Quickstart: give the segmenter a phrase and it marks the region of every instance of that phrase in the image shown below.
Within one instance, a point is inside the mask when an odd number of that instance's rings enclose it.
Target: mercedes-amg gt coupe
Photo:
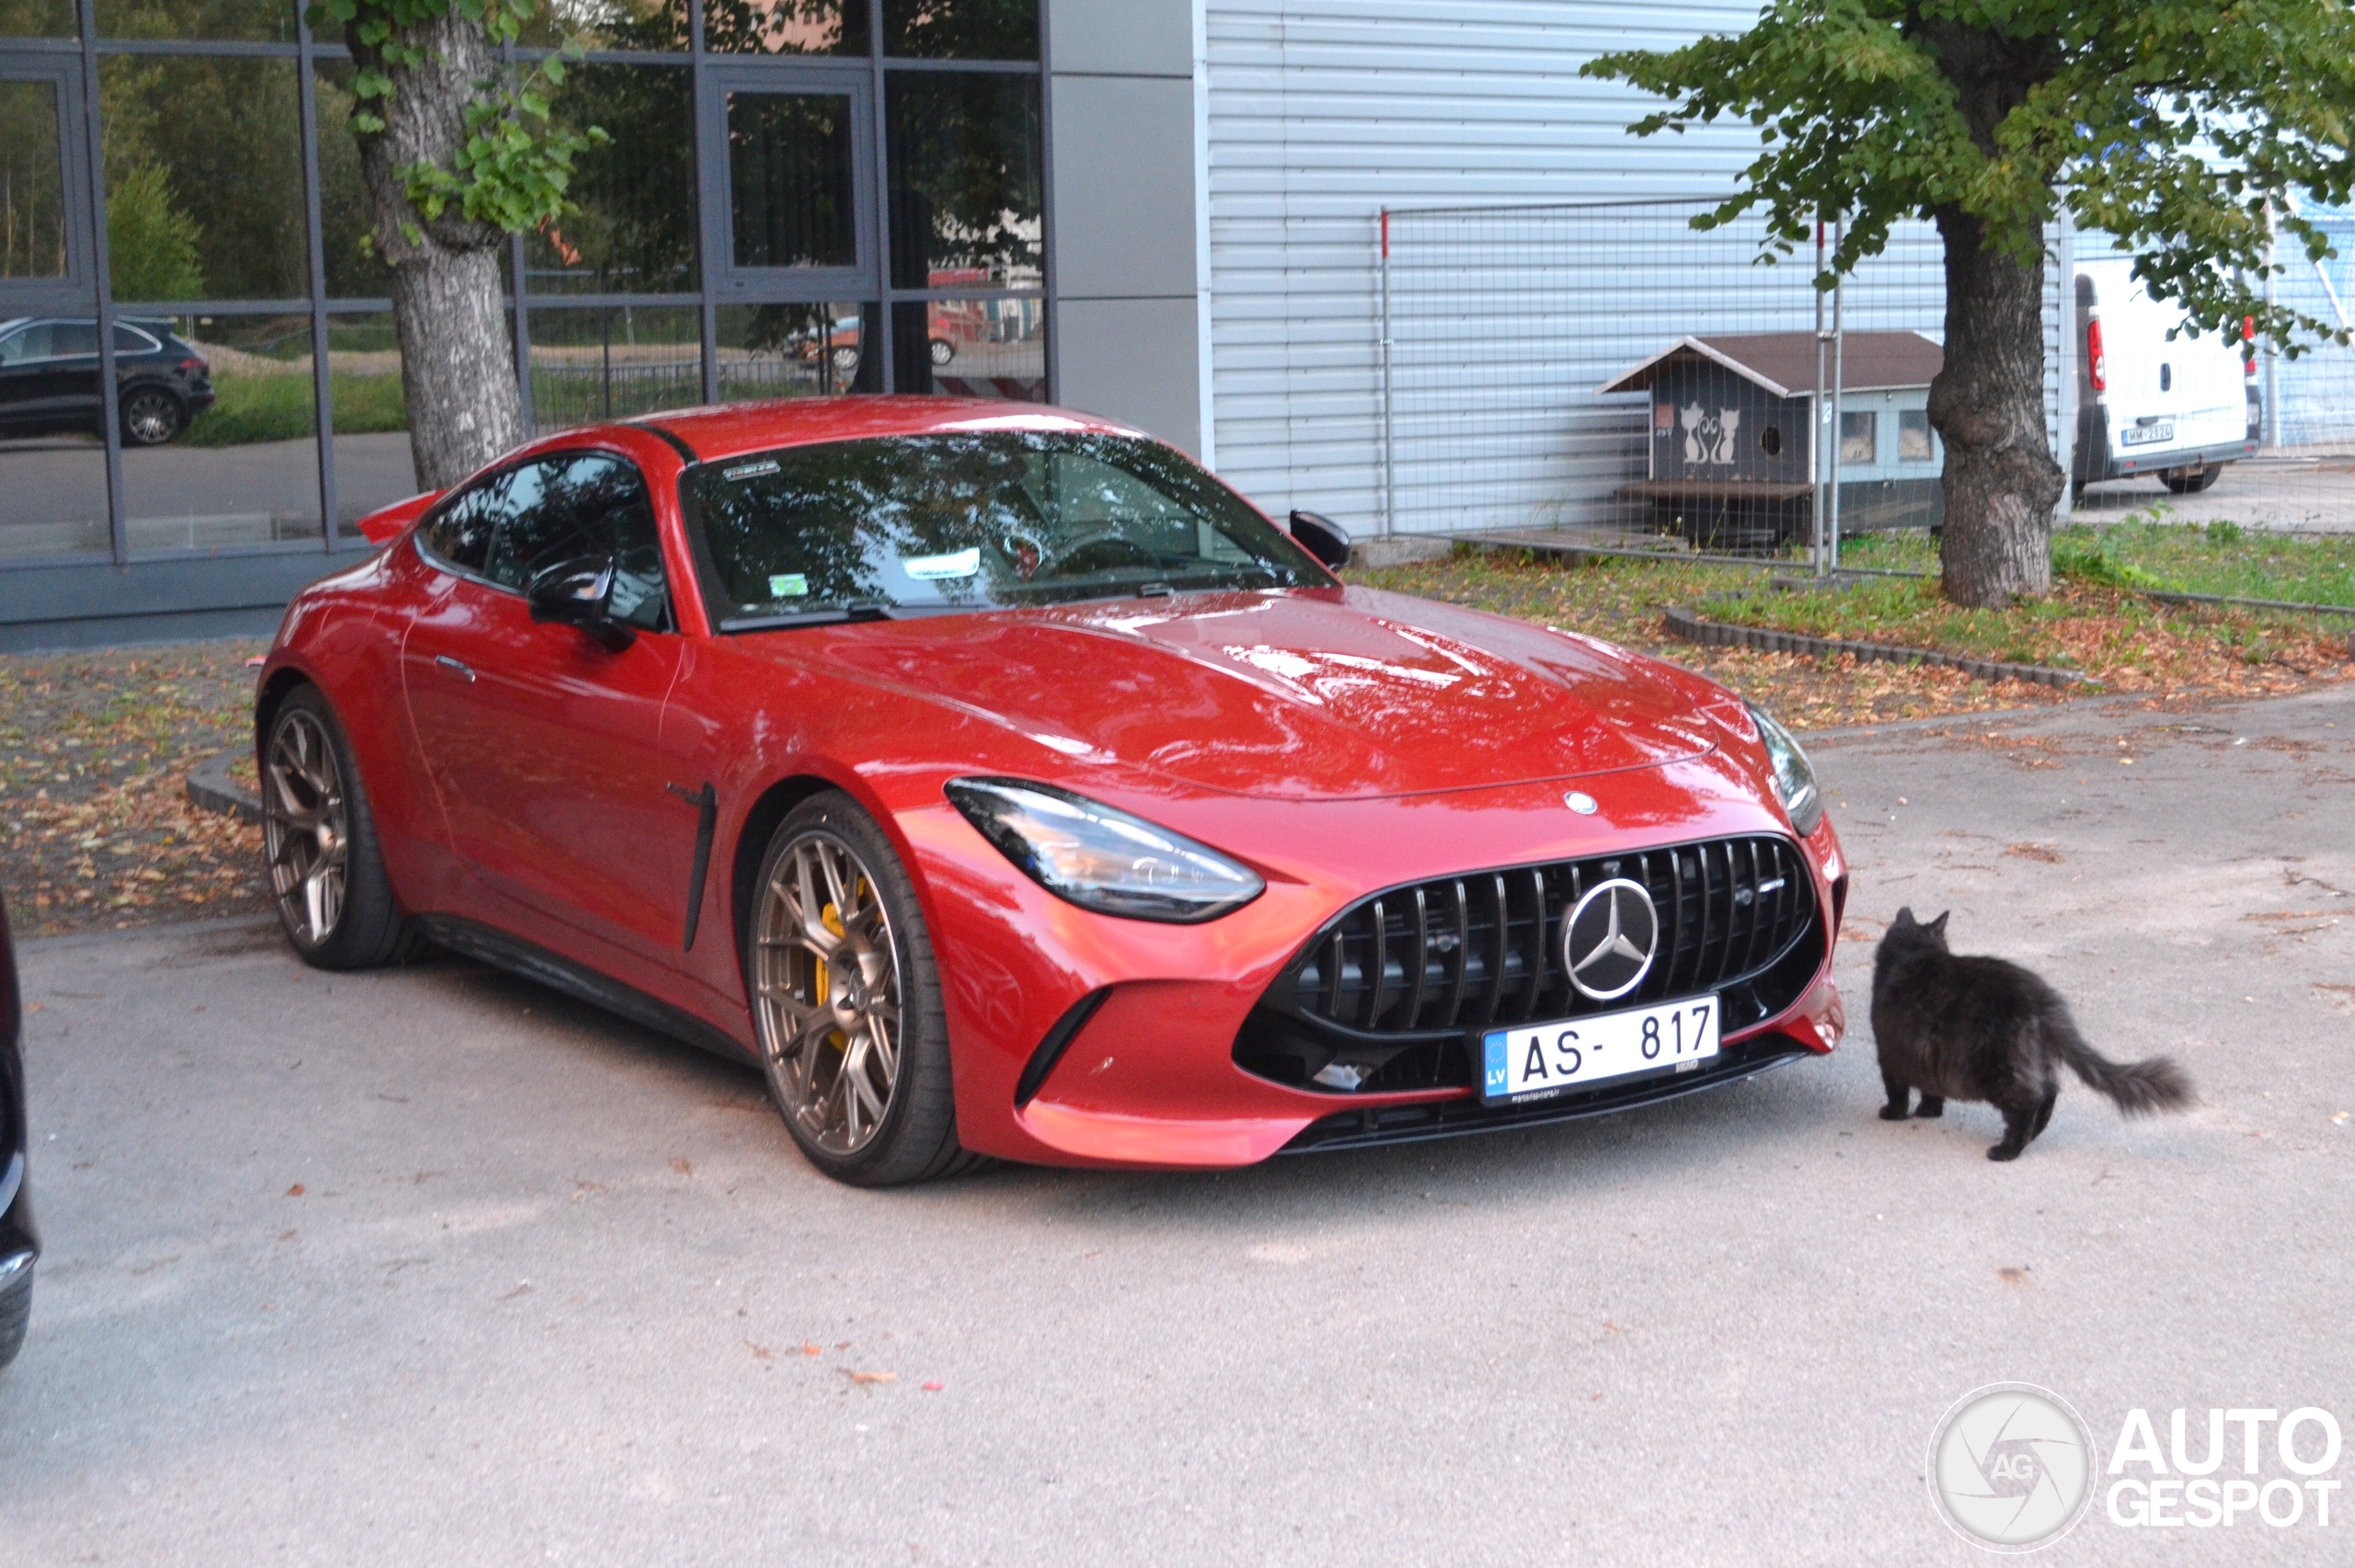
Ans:
[[[1774,720],[1696,674],[1570,632],[1343,583],[1344,531],[1304,511],[1284,532],[1184,453],[1136,431],[1081,414],[977,401],[879,397],[793,400],[662,414],[547,435],[461,484],[366,519],[377,554],[294,600],[258,680],[255,729],[274,902],[296,953],[327,969],[388,964],[431,943],[523,974],[759,1068],[798,1148],[828,1175],[874,1186],[948,1174],[985,1157],[1073,1165],[1197,1168],[1581,1116],[1721,1084],[1836,1045],[1844,1016],[1829,971],[1848,874],[1805,755]]]

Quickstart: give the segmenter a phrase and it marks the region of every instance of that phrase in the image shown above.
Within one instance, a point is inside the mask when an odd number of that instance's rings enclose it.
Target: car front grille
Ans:
[[[1269,988],[1236,1038],[1235,1059],[1249,1072],[1304,1087],[1357,1093],[1469,1083],[1472,1039],[1489,1027],[1631,1008],[1713,990],[1724,1001],[1720,1027],[1729,1032],[1773,1016],[1796,1001],[1821,959],[1823,928],[1810,875],[1795,841],[1757,834],[1434,879],[1387,890],[1357,902],[1327,924]],[[1591,887],[1620,876],[1648,888],[1660,921],[1658,957],[1632,992],[1604,1003],[1574,990],[1559,956],[1561,921]]]

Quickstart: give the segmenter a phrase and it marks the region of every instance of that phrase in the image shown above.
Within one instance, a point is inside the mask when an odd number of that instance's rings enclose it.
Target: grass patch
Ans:
[[[1694,647],[1669,637],[1660,618],[1668,607],[1690,608],[1711,619],[1824,636],[2082,670],[2090,681],[2074,691],[2264,695],[2351,673],[2344,625],[2317,624],[2317,618],[2222,607],[2157,603],[2108,584],[2064,578],[2051,596],[1999,612],[1958,609],[1941,599],[1936,578],[1869,578],[1852,586],[1785,591],[1769,579],[1799,578],[1804,568],[1793,561],[1763,562],[1756,568],[1630,559],[1557,557],[1464,549],[1449,559],[1352,574],[1353,580],[1578,630],[1700,670],[1806,727],[1955,713],[2058,699],[2053,688],[1973,680],[1959,671],[1918,665]],[[1924,536],[1855,541],[1843,564],[1936,571],[1934,545]]]
[[[2052,546],[2056,576],[2112,586],[2355,607],[2355,535],[2293,537],[2248,529],[2223,520],[2203,524],[2168,522],[2163,513],[2096,527],[2077,525],[2057,532]]]
[[[306,373],[222,375],[215,378],[216,403],[193,420],[183,441],[193,447],[228,447],[310,437],[316,430],[314,380]],[[340,435],[406,430],[405,401],[397,374],[360,375],[332,374],[331,384],[336,432]]]

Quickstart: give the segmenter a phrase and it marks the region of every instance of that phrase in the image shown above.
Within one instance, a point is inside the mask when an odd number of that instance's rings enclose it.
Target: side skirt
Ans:
[[[457,953],[528,979],[667,1036],[737,1062],[758,1065],[752,1053],[717,1026],[597,971],[492,927],[458,917],[428,914],[417,921],[432,941]]]

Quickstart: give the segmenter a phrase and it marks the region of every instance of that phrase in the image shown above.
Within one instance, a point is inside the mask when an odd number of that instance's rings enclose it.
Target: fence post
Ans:
[[[1836,280],[1832,294],[1832,373],[1831,392],[1831,479],[1829,488],[1829,521],[1825,530],[1828,569],[1836,574],[1839,563],[1841,507],[1840,473],[1844,438],[1842,421],[1842,406],[1844,383],[1844,275]],[[1844,242],[1844,215],[1834,222],[1833,245],[1835,261],[1840,246]]]
[[[2056,378],[2054,446],[2065,480],[2056,509],[2056,520],[2064,523],[2074,511],[2074,454],[2077,418],[2077,332],[2075,318],[2074,240],[2073,215],[2064,196],[2059,210],[2056,238],[2055,299]]]
[[[1379,221],[1379,309],[1378,349],[1380,357],[1383,483],[1382,521],[1381,532],[1384,537],[1396,532],[1395,484],[1395,418],[1393,397],[1393,369],[1390,253],[1390,211],[1385,207],[1381,210]]]
[[[1810,529],[1812,571],[1818,578],[1825,575],[1824,527],[1827,507],[1825,475],[1827,471],[1825,429],[1827,414],[1826,356],[1829,336],[1826,326],[1824,293],[1819,286],[1825,261],[1825,221],[1820,212],[1815,228],[1815,269],[1809,284],[1814,295],[1816,354],[1814,393],[1811,407],[1810,475],[1812,483]]]
[[[2279,352],[2269,336],[2264,360],[2262,428],[2265,446],[2278,452],[2282,443],[2278,380]],[[2272,204],[2269,199],[2265,213],[2267,234],[2266,240],[2264,297],[2269,309],[2276,303],[2275,261],[2275,226]]]

